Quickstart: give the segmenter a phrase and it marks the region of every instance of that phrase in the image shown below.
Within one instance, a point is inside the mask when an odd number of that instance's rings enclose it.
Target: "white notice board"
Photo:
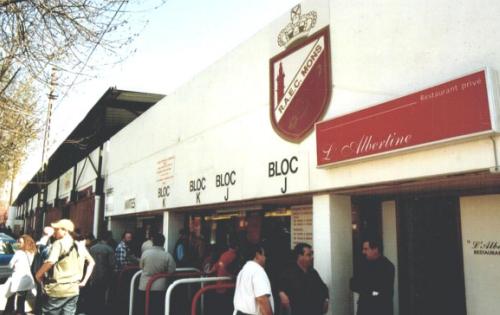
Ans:
[[[291,248],[294,248],[296,244],[301,243],[307,243],[314,247],[313,244],[313,235],[312,212],[312,208],[301,208],[299,209],[292,210],[291,223]]]

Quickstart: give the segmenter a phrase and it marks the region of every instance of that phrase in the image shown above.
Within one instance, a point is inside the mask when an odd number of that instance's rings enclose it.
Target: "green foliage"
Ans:
[[[3,80],[0,78],[0,86],[4,92],[0,96],[0,187],[16,173],[26,153],[28,143],[35,138],[40,128],[40,119],[36,115],[35,93],[32,82],[26,81],[11,80],[7,83],[5,78],[10,76],[4,76]]]

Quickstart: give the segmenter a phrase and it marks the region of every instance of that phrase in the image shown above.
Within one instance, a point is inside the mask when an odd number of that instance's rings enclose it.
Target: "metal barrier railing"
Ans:
[[[201,273],[201,270],[197,268],[191,267],[180,267],[175,269],[175,272],[197,272]]]
[[[197,301],[202,295],[203,294],[207,291],[219,289],[226,289],[233,288],[235,287],[235,283],[219,283],[221,284],[209,285],[201,288],[197,291],[193,297],[191,305],[191,315],[196,315]]]
[[[133,313],[134,296],[135,290],[135,280],[142,274],[142,270],[140,270],[136,272],[131,279],[130,285],[129,304],[129,315],[132,315]]]
[[[146,285],[145,292],[145,302],[144,315],[149,315],[150,293],[153,283],[159,279],[173,277],[191,277],[202,276],[202,273],[198,271],[186,272],[178,272],[177,268],[176,271],[172,273],[157,273],[151,276]],[[192,268],[190,269],[194,269],[198,270],[196,268]]]
[[[138,270],[132,277],[130,282],[129,297],[129,310],[128,314],[131,315],[133,314],[134,303],[135,297],[135,283],[138,277],[142,274],[142,270],[137,266],[125,266],[123,270],[119,274],[117,283],[120,288],[121,286],[122,278],[125,273],[134,270]],[[192,276],[197,275],[202,273],[199,269],[192,267],[183,267],[181,268],[176,268],[174,275],[179,276]],[[145,307],[148,307],[149,303],[149,291],[155,279],[152,279],[156,276],[154,274],[149,281],[146,287],[146,300]],[[145,309],[146,313],[150,310]]]
[[[201,284],[207,282],[211,282],[225,280],[232,280],[232,278],[230,277],[203,277],[199,278],[194,278],[180,279],[175,281],[171,284],[169,286],[166,293],[165,298],[165,315],[169,315],[170,311],[170,297],[174,288],[180,284],[199,283]]]

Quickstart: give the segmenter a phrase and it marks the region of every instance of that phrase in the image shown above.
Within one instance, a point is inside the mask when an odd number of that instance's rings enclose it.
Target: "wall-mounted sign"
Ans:
[[[406,149],[414,148],[433,143],[452,140],[492,132],[493,128],[490,110],[495,110],[493,98],[488,93],[488,78],[487,71],[483,70],[446,83],[387,102],[355,112],[316,124],[317,152],[317,165],[321,166],[383,154]]]
[[[312,213],[312,208],[305,208],[303,209],[297,209],[292,211],[291,222],[291,248],[293,248],[299,243],[307,243],[313,247],[313,236]]]
[[[291,21],[281,32],[278,37],[278,43],[282,46],[289,46],[286,50],[270,59],[270,114],[273,127],[281,137],[289,141],[298,142],[305,138],[312,131],[315,122],[319,120],[324,113],[330,101],[331,89],[330,35],[328,26],[303,40],[310,30],[315,26],[317,15],[315,10],[302,15],[300,3],[291,10]],[[303,39],[299,44],[297,39]]]
[[[136,206],[136,199],[134,198],[133,198],[126,200],[124,203],[124,208],[127,209],[134,209]]]
[[[70,191],[71,191],[73,184],[73,168],[71,168],[61,177],[60,184],[60,195],[67,193]]]
[[[474,255],[483,255],[500,256],[500,242],[498,241],[494,241],[472,240],[467,240],[467,244],[470,249]]]
[[[224,201],[228,201],[230,197],[229,192],[230,192],[229,188],[235,185],[236,185],[236,171],[234,170],[230,170],[232,171],[227,171],[219,173],[215,176],[215,186],[216,188],[220,188],[225,190]]]
[[[157,168],[156,173],[157,177],[157,181],[159,184],[163,184],[173,179],[174,175],[175,158],[174,156],[170,156],[170,157],[157,161]]]
[[[268,163],[268,177],[271,178],[275,177],[279,178],[283,178],[283,185],[280,190],[282,194],[287,193],[288,189],[288,179],[287,175],[291,175],[297,173],[299,169],[298,162],[298,156],[293,156],[289,158],[285,158],[280,161],[272,161]]]
[[[195,203],[197,204],[201,204],[201,193],[207,189],[207,181],[205,177],[204,176],[195,179],[189,180],[189,192],[191,193],[195,193]]]
[[[157,160],[156,169],[156,180],[157,188],[156,190],[157,194],[157,198],[162,199],[162,207],[166,207],[166,198],[170,196],[171,188],[170,184],[174,177],[175,156],[171,156],[158,161]]]
[[[500,194],[489,194],[485,195],[460,197],[460,215],[463,256],[463,271],[465,283],[465,292],[479,293],[477,294],[466,294],[466,300],[467,314],[498,314],[498,300],[500,289],[500,214]]]

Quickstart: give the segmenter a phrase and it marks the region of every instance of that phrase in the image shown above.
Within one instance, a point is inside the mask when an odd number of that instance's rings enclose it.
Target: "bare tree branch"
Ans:
[[[92,54],[98,49],[102,54],[110,57],[112,63],[122,60],[128,53],[126,48],[137,35],[131,32],[126,14],[132,14],[125,8],[132,0],[0,0],[0,182],[0,186],[11,176],[13,165],[19,165],[25,155],[29,142],[36,138],[43,126],[39,114],[43,112],[38,104],[46,102],[46,94],[51,81],[51,68],[58,69],[58,87],[67,91],[79,80],[92,76],[92,69],[97,68],[90,62]],[[133,0],[133,3],[152,2],[163,4],[166,0]],[[101,58],[97,61],[103,65],[106,61]]]

